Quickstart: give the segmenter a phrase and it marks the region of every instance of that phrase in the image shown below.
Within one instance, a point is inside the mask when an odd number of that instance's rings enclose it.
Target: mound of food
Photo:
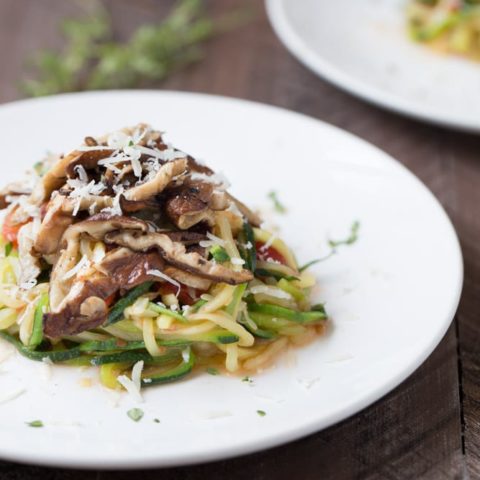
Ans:
[[[64,364],[101,366],[100,379],[105,386],[115,388],[121,384],[128,390],[179,379],[196,368],[246,372],[262,369],[289,346],[306,343],[324,330],[326,315],[322,305],[311,307],[309,299],[310,289],[316,284],[313,276],[299,268],[293,254],[281,239],[262,228],[260,218],[227,191],[228,185],[224,177],[166,142],[162,133],[142,124],[98,138],[86,137],[82,145],[67,155],[48,158],[36,164],[23,182],[8,185],[0,194],[0,207],[7,210],[2,229],[0,269],[0,337],[14,344],[19,352],[30,359]]]
[[[477,61],[480,61],[480,0],[410,0],[407,11],[409,28],[411,36],[415,41],[427,43],[439,51],[461,55]]]

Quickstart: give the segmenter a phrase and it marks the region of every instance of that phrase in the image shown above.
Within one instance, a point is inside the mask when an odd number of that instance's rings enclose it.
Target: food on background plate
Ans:
[[[202,371],[254,372],[267,366],[288,346],[305,344],[324,331],[326,316],[323,305],[311,306],[309,295],[316,282],[313,276],[298,266],[294,254],[280,238],[263,228],[260,217],[227,191],[228,185],[224,177],[166,142],[162,133],[141,124],[98,138],[86,137],[82,145],[67,155],[49,157],[35,165],[24,182],[10,184],[0,192],[0,207],[6,210],[2,228],[0,271],[0,337],[12,343],[21,354],[33,360],[62,364],[99,366],[101,384],[111,388],[122,386],[129,391],[182,378],[195,369]]]
[[[457,54],[480,62],[480,0],[410,0],[407,9],[408,25],[411,37],[416,41],[426,43],[438,51]]]

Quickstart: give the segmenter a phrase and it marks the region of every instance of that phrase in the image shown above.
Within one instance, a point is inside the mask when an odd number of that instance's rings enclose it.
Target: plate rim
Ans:
[[[404,367],[379,388],[365,396],[362,400],[344,408],[327,419],[291,427],[280,435],[274,438],[262,439],[241,445],[223,447],[221,451],[199,452],[187,456],[180,454],[158,460],[148,455],[134,460],[110,459],[99,461],[67,457],[63,454],[36,455],[35,452],[22,453],[19,448],[1,448],[0,457],[4,460],[45,466],[75,468],[85,470],[122,470],[163,468],[212,462],[242,456],[276,447],[308,436],[330,427],[353,416],[384,397],[413,373],[430,355],[440,342],[453,321],[459,303],[463,285],[463,258],[459,240],[450,218],[443,207],[427,186],[406,167],[380,148],[347,131],[311,116],[284,108],[259,102],[231,97],[201,93],[170,90],[105,90],[63,94],[31,99],[26,99],[10,102],[0,105],[0,112],[16,106],[60,101],[64,98],[80,98],[102,96],[134,95],[168,97],[175,96],[226,103],[232,103],[250,108],[264,109],[318,125],[325,130],[333,132],[369,149],[379,158],[401,171],[425,193],[441,215],[450,233],[451,241],[451,255],[456,257],[456,290],[452,295],[452,301],[449,311],[445,313],[436,333],[430,340],[428,346],[416,358],[411,358]]]
[[[367,83],[345,72],[334,64],[316,54],[314,50],[308,46],[296,32],[287,18],[284,6],[286,0],[265,0],[266,11],[271,25],[277,37],[290,53],[303,65],[318,76],[344,91],[373,105],[401,115],[438,126],[451,128],[465,132],[476,133],[480,132],[480,122],[466,120],[458,116],[453,116],[428,108],[423,108],[415,102],[405,99],[400,96],[387,92],[379,87],[372,87]]]

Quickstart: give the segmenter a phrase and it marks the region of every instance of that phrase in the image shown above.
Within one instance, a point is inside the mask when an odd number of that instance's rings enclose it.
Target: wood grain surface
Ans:
[[[313,75],[288,54],[273,33],[260,0],[213,0],[207,3],[210,12],[216,15],[234,8],[251,8],[255,15],[248,24],[210,42],[203,61],[180,72],[156,87],[213,93],[255,100],[302,112],[331,123],[355,134],[380,147],[403,163],[428,185],[449,213],[458,231],[464,252],[466,277],[463,298],[455,321],[434,353],[411,377],[386,397],[364,411],[336,426],[291,444],[245,457],[205,465],[146,472],[88,472],[59,470],[0,463],[0,480],[21,479],[146,479],[179,480],[296,479],[300,480],[387,479],[443,479],[480,478],[480,381],[476,378],[480,371],[480,324],[477,320],[480,309],[480,223],[477,206],[480,199],[480,138],[419,123],[376,108],[352,97]],[[78,6],[71,0],[0,0],[0,103],[21,98],[17,83],[29,73],[24,63],[40,47],[59,47],[62,42],[57,25],[61,18],[78,13]],[[116,36],[126,38],[136,26],[161,18],[172,2],[165,0],[112,0],[105,2],[113,18]]]

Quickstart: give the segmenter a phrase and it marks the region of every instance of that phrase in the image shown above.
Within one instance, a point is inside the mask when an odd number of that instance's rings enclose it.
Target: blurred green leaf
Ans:
[[[179,0],[166,18],[160,23],[140,26],[133,34],[128,42],[120,43],[113,40],[112,36],[111,19],[100,3],[83,18],[65,20],[62,24],[62,30],[66,40],[65,49],[60,53],[49,51],[39,52],[33,61],[37,74],[36,79],[24,82],[22,86],[27,95],[35,96],[89,89],[127,88],[148,85],[162,80],[177,70],[203,57],[202,44],[211,37],[244,22],[248,17],[238,12],[218,20],[214,20],[206,15],[201,0]]]

